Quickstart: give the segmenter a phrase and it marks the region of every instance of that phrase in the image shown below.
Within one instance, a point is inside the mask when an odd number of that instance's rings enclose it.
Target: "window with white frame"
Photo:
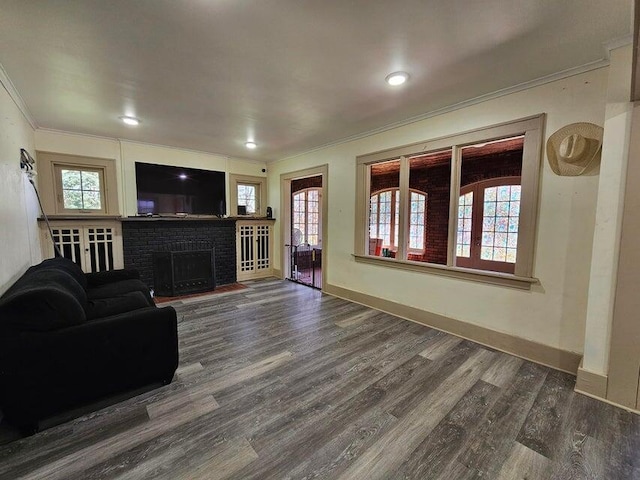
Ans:
[[[56,175],[58,211],[65,212],[105,212],[104,169],[70,165],[56,165],[55,169]]]
[[[253,215],[259,211],[259,201],[260,197],[259,190],[259,185],[253,184],[237,183],[237,205],[246,207],[246,214]]]
[[[296,229],[300,231],[300,243],[316,246],[320,243],[320,227],[321,223],[320,214],[320,202],[321,190],[318,188],[309,188],[293,193],[292,226],[295,232]]]
[[[533,282],[533,250],[544,115],[535,117],[366,155],[358,157],[357,216],[355,255],[357,261],[373,262],[380,254],[372,247],[374,238],[381,238],[383,247],[396,248],[393,260],[384,264],[415,271],[419,267],[429,271],[435,268],[442,274],[467,278],[477,272],[477,280],[525,287]],[[423,255],[415,254],[421,238],[423,239]],[[490,276],[482,272],[497,272]]]
[[[71,155],[51,152],[37,151],[38,171],[38,183],[44,211],[49,215],[72,215],[85,218],[94,217],[116,216],[121,214],[118,196],[116,163],[114,159]]]
[[[267,192],[266,177],[251,176],[234,174],[229,174],[230,202],[229,210],[231,215],[241,215],[243,210],[245,215],[249,215],[257,217],[264,216],[266,212],[266,198]],[[245,207],[244,209],[238,207]]]

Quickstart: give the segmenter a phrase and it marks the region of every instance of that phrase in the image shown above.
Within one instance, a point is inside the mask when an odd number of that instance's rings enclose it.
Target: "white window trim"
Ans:
[[[92,217],[118,217],[120,214],[118,202],[117,173],[115,160],[102,158],[80,156],[50,152],[37,151],[37,163],[39,163],[37,180],[45,212],[50,216],[87,218]],[[62,193],[61,177],[58,172],[65,167],[71,169],[101,170],[103,179],[102,194],[103,210],[87,210],[65,209],[57,196]]]
[[[537,214],[539,182],[542,155],[544,114],[435,139],[363,155],[356,157],[356,211],[354,257],[357,261],[428,273],[432,273],[527,289],[538,280],[533,277],[533,264]],[[401,251],[398,259],[377,257],[368,255],[368,205],[370,193],[370,165],[380,162],[401,159],[400,190],[408,189],[408,157],[442,150],[452,148],[452,157],[447,265],[441,265],[403,260],[405,251]],[[468,145],[524,134],[522,173],[522,201],[519,225],[518,254],[514,274],[507,274],[455,267],[455,241],[457,237],[457,213],[460,190],[461,148]],[[406,222],[408,218],[401,205],[400,218]],[[404,229],[400,228],[399,243],[404,244]]]
[[[260,210],[260,185],[252,183],[244,182],[236,182],[236,200],[238,196],[238,191],[240,187],[253,187],[255,191],[255,196],[254,200],[255,204],[255,210],[252,212],[247,211],[247,215],[256,215]]]
[[[237,216],[238,202],[238,185],[252,185],[257,187],[256,196],[256,212],[246,216],[251,217],[264,217],[266,214],[267,192],[267,186],[266,177],[250,176],[233,174],[229,174],[229,183],[230,187],[229,192],[229,214],[232,218]]]
[[[101,166],[77,165],[54,163],[53,165],[55,174],[56,198],[56,212],[67,214],[105,214],[107,209],[106,186],[106,168]],[[78,171],[81,172],[98,172],[100,184],[100,193],[101,209],[81,209],[65,208],[64,203],[64,191],[62,183],[62,170]]]

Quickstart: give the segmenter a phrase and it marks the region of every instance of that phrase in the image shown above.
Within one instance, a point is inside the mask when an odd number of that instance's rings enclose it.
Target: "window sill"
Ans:
[[[356,262],[374,265],[383,266],[409,271],[433,274],[454,278],[478,282],[529,290],[533,284],[539,283],[538,279],[496,272],[475,270],[458,267],[422,263],[413,261],[399,260],[391,258],[352,254]]]
[[[100,213],[102,214],[47,214],[48,219],[52,221],[65,220],[118,220],[122,218],[120,215],[112,215],[106,214]],[[45,221],[44,217],[38,217],[38,221]]]

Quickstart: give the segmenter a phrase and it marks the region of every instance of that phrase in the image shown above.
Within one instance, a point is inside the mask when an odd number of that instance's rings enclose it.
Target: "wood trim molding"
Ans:
[[[584,369],[581,362],[578,368],[577,377],[575,388],[575,391],[581,393],[600,399],[606,399],[608,378],[607,376],[595,373]]]
[[[92,223],[103,221],[115,221],[122,222],[123,220],[121,216],[117,215],[87,215],[83,216],[77,215],[47,215],[48,220],[52,222],[55,221],[59,221],[85,223]],[[40,216],[37,220],[38,224],[46,222],[44,217]]]
[[[635,102],[640,100],[640,52],[639,48],[640,34],[640,0],[634,0],[633,45],[632,68],[632,84],[631,101]]]
[[[230,173],[228,176],[229,178],[229,216],[234,217],[237,215],[237,188],[238,184],[251,184],[259,186],[258,207],[254,217],[262,217],[266,215],[267,193],[267,179],[266,177],[242,175]]]
[[[471,324],[384,299],[330,284],[325,284],[322,292],[373,308],[399,317],[417,323],[458,336],[512,355],[562,371],[576,375],[581,358],[581,354],[560,349],[512,335]]]
[[[407,192],[409,179],[408,160],[409,156],[448,149],[452,149],[450,213],[448,229],[447,264],[446,268],[456,270],[454,257],[457,221],[451,220],[456,218],[460,186],[461,162],[460,147],[478,142],[484,142],[514,136],[524,135],[521,182],[522,192],[517,254],[513,278],[518,279],[532,278],[534,274],[534,261],[535,239],[537,228],[537,207],[539,200],[539,182],[543,156],[542,150],[546,115],[542,113],[537,115],[483,127],[451,135],[436,138],[356,156],[356,186],[355,235],[354,254],[359,257],[368,254],[368,207],[370,199],[370,190],[368,180],[371,175],[371,165],[382,162],[399,159],[400,164],[399,185],[401,195]],[[405,243],[402,238],[404,228],[400,231],[398,258],[405,260],[403,247]],[[400,218],[406,229],[407,216],[401,206]],[[515,281],[512,286],[529,287],[526,283]],[[481,281],[483,277],[476,275],[475,280]]]
[[[428,264],[419,262],[367,255],[357,255],[353,255],[355,262],[394,268],[402,270],[438,275],[465,280],[529,290],[533,284],[539,284],[538,278],[521,277],[506,273],[446,266],[435,264]]]
[[[409,156],[431,152],[456,146],[462,146],[478,142],[521,134],[528,131],[537,132],[543,129],[546,114],[542,113],[536,115],[491,125],[480,127],[470,130],[394,147],[356,156],[357,165],[366,165],[396,159],[402,156]]]
[[[0,84],[4,87],[8,94],[29,124],[33,130],[40,128],[26,105],[22,97],[7,74],[1,63],[0,66]]]
[[[584,391],[574,390],[578,393],[594,399],[613,406],[636,414],[640,414],[640,409],[635,409],[625,405],[614,402],[608,399],[597,396]]]
[[[329,247],[328,212],[329,186],[328,176],[329,170],[328,164],[323,164],[317,166],[295,171],[280,174],[280,245],[276,248],[281,248],[282,253],[280,261],[280,278],[285,278],[286,272],[289,265],[287,258],[287,251],[284,245],[290,242],[291,220],[291,180],[321,175],[322,177],[322,200],[321,205],[322,213],[321,217],[322,247],[323,252],[321,261],[322,281],[322,285],[327,284],[328,274],[328,269],[327,254]]]
[[[618,263],[609,351],[607,399],[628,408],[636,408],[640,405],[638,396],[640,389],[639,373],[640,369],[640,352],[638,348],[640,341],[640,325],[638,321],[638,311],[640,311],[640,297],[637,292],[640,281],[640,252],[637,247],[637,239],[640,232],[640,218],[637,213],[640,206],[640,195],[637,189],[640,176],[640,103],[636,103],[633,108],[625,186]]]
[[[78,167],[86,167],[103,170],[105,211],[94,213],[83,213],[79,214],[90,218],[104,216],[120,216],[121,212],[119,205],[117,168],[115,159],[83,156],[44,151],[36,151],[37,157],[38,186],[44,209],[47,215],[73,216],[75,214],[65,211],[59,211],[59,205],[56,198],[58,193],[58,179],[55,168],[60,165],[68,165]]]

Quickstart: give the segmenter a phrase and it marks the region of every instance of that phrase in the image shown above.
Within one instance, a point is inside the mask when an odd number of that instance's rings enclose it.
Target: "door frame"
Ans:
[[[282,278],[286,278],[289,271],[291,260],[286,245],[291,243],[291,211],[292,207],[291,194],[291,184],[292,180],[318,176],[322,176],[321,221],[322,243],[321,269],[322,289],[324,291],[327,280],[327,257],[329,242],[328,219],[328,163],[314,167],[280,174],[280,211],[282,212],[280,226],[281,252],[280,265]]]

